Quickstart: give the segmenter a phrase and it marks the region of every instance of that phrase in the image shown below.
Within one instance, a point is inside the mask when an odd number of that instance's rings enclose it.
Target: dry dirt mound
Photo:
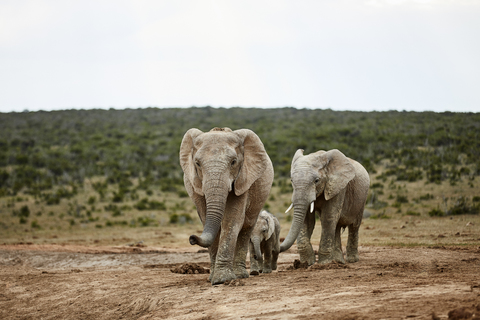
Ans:
[[[476,305],[478,306],[473,306],[470,308],[464,307],[455,309],[449,312],[448,313],[448,319],[451,320],[464,320],[462,319],[471,320],[480,320],[480,304]],[[439,319],[441,318],[436,317]]]
[[[185,274],[209,274],[210,272],[209,268],[204,268],[199,265],[195,263],[186,263],[170,270],[174,273]]]
[[[308,262],[300,262],[300,260],[296,259],[295,259],[292,265],[286,268],[287,272],[288,271],[299,269],[307,269],[310,271],[317,270],[321,270],[342,269],[348,269],[349,267],[348,265],[339,263],[335,261],[327,264],[318,264],[316,263],[310,266],[309,267]]]

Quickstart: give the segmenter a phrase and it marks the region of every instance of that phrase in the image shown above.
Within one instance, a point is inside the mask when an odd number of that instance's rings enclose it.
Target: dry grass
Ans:
[[[141,241],[148,246],[187,247],[189,235],[201,232],[202,228],[192,201],[188,198],[182,198],[176,193],[155,191],[149,196],[143,191],[138,191],[139,199],[147,198],[165,203],[167,210],[138,210],[132,207],[137,201],[129,200],[116,205],[131,207],[122,211],[122,215],[113,217],[111,212],[104,209],[111,201],[113,188],[109,189],[109,198],[102,202],[98,202],[98,196],[89,183],[85,183],[84,189],[79,191],[78,195],[68,200],[62,199],[60,204],[50,206],[37,202],[29,195],[19,195],[13,207],[9,205],[11,198],[0,198],[0,243],[15,243],[19,242],[41,244],[54,243],[65,244],[106,245],[120,245],[135,244]],[[411,183],[394,181],[383,182],[375,179],[379,173],[371,176],[372,183],[379,182],[384,185],[379,200],[388,203],[386,207],[378,209],[370,207],[365,208],[374,216],[383,214],[389,219],[364,219],[360,235],[360,245],[428,246],[443,245],[480,245],[480,215],[468,215],[441,217],[429,217],[428,212],[434,208],[445,209],[445,197],[449,207],[454,197],[465,196],[470,197],[479,195],[479,181],[473,181],[473,187],[465,180],[454,186],[445,181],[441,185],[426,184],[424,180]],[[279,218],[282,226],[281,237],[285,237],[290,227],[290,223],[284,211],[291,203],[291,193],[281,194],[279,186],[273,186],[267,205],[269,210]],[[83,219],[68,214],[70,205],[75,203],[86,207],[95,221],[87,221],[86,210],[82,211]],[[19,216],[12,216],[12,210],[17,210],[26,205],[30,208],[30,215],[25,224],[19,224]],[[168,221],[172,213],[191,215],[192,223],[172,224]],[[322,232],[318,221],[312,239],[312,244],[317,248]],[[398,208],[393,206],[397,195],[405,196],[409,201]],[[138,222],[138,217],[148,217],[152,221],[151,225],[142,227]],[[431,200],[417,200],[428,193],[434,196]],[[97,199],[93,206],[88,204],[88,199],[94,195]],[[343,245],[346,245],[347,231],[342,236]],[[408,211],[417,213],[418,215],[406,215]],[[34,220],[41,228],[31,225]],[[131,225],[131,221],[137,221],[136,226]],[[127,225],[114,225],[123,222]]]

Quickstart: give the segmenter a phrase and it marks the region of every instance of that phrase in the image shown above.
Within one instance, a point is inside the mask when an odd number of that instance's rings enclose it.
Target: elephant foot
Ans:
[[[314,264],[315,262],[315,253],[312,248],[310,244],[310,246],[304,247],[299,248],[298,250],[300,261],[301,262],[303,263],[307,261],[309,266]]]
[[[250,273],[250,275],[257,276],[261,273],[261,269],[260,271],[258,270],[251,270]]]
[[[234,272],[230,269],[218,269],[216,268],[215,272],[212,277],[211,280],[212,285],[215,285],[225,283],[226,281],[230,281],[236,279],[237,277]]]
[[[264,273],[272,273],[272,269],[270,268],[265,268],[261,271]]]
[[[344,259],[343,254],[339,254],[321,255],[319,253],[319,256],[318,263],[322,264],[326,264],[330,263],[334,261],[339,263],[344,264],[346,263]]]
[[[241,267],[243,268],[236,268],[234,269],[234,273],[236,276],[236,278],[248,278],[249,276],[249,274],[245,267]]]
[[[359,261],[359,254],[357,253],[355,254],[347,254],[347,262],[350,263],[354,263]]]

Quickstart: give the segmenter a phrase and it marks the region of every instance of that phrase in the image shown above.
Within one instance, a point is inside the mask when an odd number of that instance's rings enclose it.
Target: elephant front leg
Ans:
[[[297,237],[297,244],[298,252],[300,256],[300,262],[308,262],[308,265],[311,265],[315,263],[315,253],[312,246],[310,241],[313,231],[315,224],[315,212],[307,212],[305,218],[304,223]]]
[[[260,265],[259,261],[254,258],[255,251],[254,248],[253,244],[250,242],[249,241],[250,260],[250,275],[258,275],[262,272],[262,268]]]
[[[217,236],[213,243],[208,249],[210,257],[210,270],[209,281],[211,282],[214,275],[216,259],[218,247],[219,239],[219,235],[217,235]]]
[[[359,261],[358,244],[359,231],[359,227],[358,226],[356,227],[352,225],[351,224],[348,228],[348,233],[349,231],[346,250],[347,262],[352,263]]]
[[[246,196],[237,197],[232,192],[228,197],[224,216],[222,220],[221,231],[219,240],[214,272],[211,281],[213,285],[222,283],[236,279],[237,275],[243,277],[248,277],[248,273],[246,269],[245,263],[250,233],[248,235],[241,231],[245,218],[245,212]],[[244,258],[240,264],[238,258],[234,258],[239,254]]]
[[[334,261],[345,264],[343,253],[341,247],[341,243],[340,234],[341,228],[336,226],[336,222],[326,220],[322,220],[322,231],[320,244],[318,254],[318,262],[324,264]]]
[[[249,274],[246,268],[246,257],[248,250],[250,242],[250,238],[251,234],[253,228],[243,228],[239,233],[236,245],[234,261],[234,272],[237,278],[248,278]],[[254,251],[253,249],[253,245],[251,245],[251,251],[250,260],[252,265],[252,256]],[[256,269],[260,272],[262,272],[261,264],[257,262],[260,267]]]
[[[273,250],[271,242],[267,241],[264,248],[264,256],[263,269],[263,273],[271,273],[273,268]]]

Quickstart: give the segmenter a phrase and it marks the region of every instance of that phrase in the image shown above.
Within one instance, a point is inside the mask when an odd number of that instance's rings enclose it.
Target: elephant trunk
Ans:
[[[294,211],[292,223],[290,230],[285,239],[280,246],[280,252],[283,252],[289,249],[293,244],[297,238],[302,227],[304,223],[306,213],[309,208],[306,208],[309,206],[304,202],[294,202]]]
[[[212,184],[206,183],[204,190],[206,201],[206,215],[203,232],[200,236],[192,235],[190,236],[189,241],[191,245],[198,245],[204,247],[210,247],[213,243],[220,229],[224,213],[229,190],[228,186],[223,186],[220,180],[216,180],[212,187],[208,187]]]
[[[260,242],[261,242],[259,237],[254,237],[252,240],[252,242],[254,246],[254,259],[258,261],[258,260],[262,260],[262,255],[260,247]]]

